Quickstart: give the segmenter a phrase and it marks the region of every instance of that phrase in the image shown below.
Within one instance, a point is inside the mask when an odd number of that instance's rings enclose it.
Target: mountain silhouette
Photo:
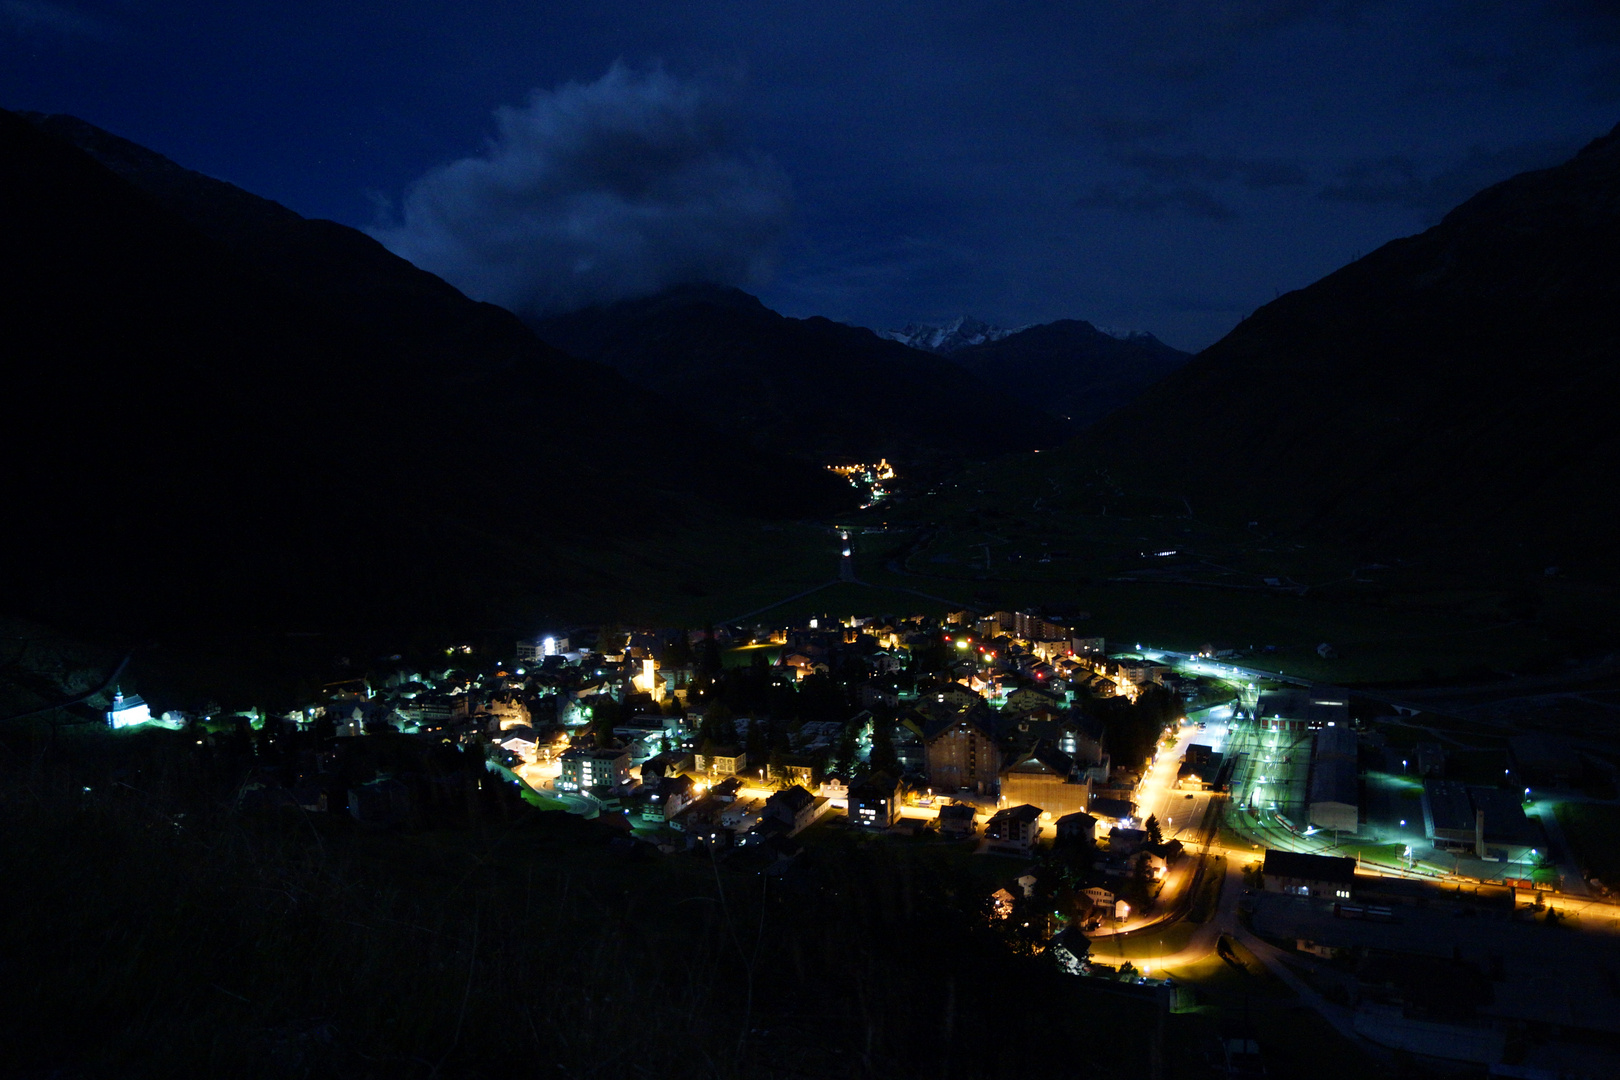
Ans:
[[[675,426],[664,401],[606,368],[545,346],[510,312],[471,300],[352,229],[298,215],[72,119],[0,113],[0,293],[12,364],[0,425],[8,467],[0,487],[13,520],[0,608],[123,639],[281,627],[385,628],[394,633],[521,619],[561,596],[639,574],[638,554],[603,569],[603,549],[653,554],[670,535],[738,514],[797,515],[847,496],[820,468],[763,453],[737,462],[699,424]],[[599,562],[588,571],[574,555],[584,550]]]
[[[1425,556],[1520,572],[1560,565],[1614,579],[1620,538],[1615,526],[1620,450],[1620,130],[1615,129],[1560,166],[1519,175],[1476,194],[1422,234],[1394,241],[1309,286],[1267,304],[1176,372],[1097,424],[1051,462],[1077,486],[1100,467],[1188,498],[1196,511],[1301,528],[1375,552]]]

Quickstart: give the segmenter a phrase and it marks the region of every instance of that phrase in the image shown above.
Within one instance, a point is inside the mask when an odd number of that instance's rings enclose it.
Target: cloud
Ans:
[[[1076,207],[1102,209],[1159,217],[1172,212],[1207,220],[1231,220],[1239,215],[1216,190],[1222,187],[1228,194],[1244,189],[1253,191],[1306,185],[1310,177],[1299,163],[1283,159],[1248,159],[1231,156],[1213,156],[1200,151],[1168,152],[1120,144],[1108,150],[1111,160],[1136,174],[1132,180],[1116,183],[1097,183],[1075,200]]]
[[[103,36],[106,28],[97,20],[49,0],[0,0],[0,19],[11,24],[17,29],[26,33],[48,32],[63,35]]]
[[[496,110],[497,133],[482,153],[430,171],[407,190],[398,221],[367,230],[392,250],[472,295],[532,316],[652,293],[676,284],[697,282],[756,287],[768,280],[792,205],[787,177],[767,158],[739,147],[725,94],[716,86],[682,81],[660,70],[639,74],[617,63],[599,81],[532,92],[526,107]]]
[[[1162,185],[1145,183],[1119,184],[1098,183],[1074,201],[1079,208],[1102,209],[1159,217],[1171,211],[1209,220],[1226,220],[1236,217],[1235,212],[1206,188],[1190,184]]]
[[[1212,157],[1201,152],[1169,153],[1140,149],[1122,155],[1119,160],[1127,166],[1141,170],[1161,182],[1183,182],[1222,183],[1235,180],[1247,188],[1260,190],[1286,186],[1298,186],[1309,182],[1305,170],[1296,162],[1278,159],[1242,159],[1234,157]]]

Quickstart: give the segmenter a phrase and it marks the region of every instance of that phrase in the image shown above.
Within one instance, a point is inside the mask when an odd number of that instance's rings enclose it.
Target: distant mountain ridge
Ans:
[[[949,355],[964,349],[1001,340],[1045,324],[1027,324],[1009,329],[990,324],[969,315],[964,315],[943,323],[910,322],[902,329],[873,330],[879,337],[899,342],[920,350]],[[1104,335],[1123,341],[1157,341],[1155,336],[1144,330],[1089,325]]]
[[[1007,329],[988,324],[971,316],[964,315],[942,324],[908,323],[903,329],[874,331],[879,337],[898,342],[923,351],[946,354],[968,347],[1002,339],[1025,328]]]
[[[1151,385],[1183,366],[1191,357],[1144,332],[1110,333],[1082,320],[1061,320],[1031,327],[949,353],[949,358],[978,376],[1033,405],[1038,403],[1076,428],[1084,428],[1135,399]]]
[[[750,295],[731,288],[692,285],[655,295],[530,322],[542,339],[571,354],[609,366],[636,384],[668,397],[682,414],[732,430],[744,444],[817,461],[890,459],[905,476],[908,469],[945,470],[1011,450],[1039,449],[1058,445],[1067,428],[1043,408],[987,383],[947,358],[887,340],[869,330],[815,317],[793,320],[771,310]],[[964,437],[965,425],[1004,421],[1006,434],[991,444]]]

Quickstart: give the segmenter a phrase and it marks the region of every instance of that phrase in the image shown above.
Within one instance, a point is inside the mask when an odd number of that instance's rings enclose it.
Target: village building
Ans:
[[[1097,819],[1084,812],[1073,812],[1058,818],[1055,824],[1055,835],[1057,842],[1065,844],[1073,843],[1090,845],[1095,843],[1096,835]]]
[[[688,772],[695,771],[695,759],[691,752],[672,750],[655,755],[643,762],[640,767],[640,776],[643,784],[653,784],[662,778]]]
[[[695,767],[698,772],[711,777],[728,777],[743,772],[747,766],[747,755],[741,748],[734,746],[714,746],[701,749],[695,756]]]
[[[1094,795],[1086,811],[1100,823],[1115,825],[1134,822],[1137,809],[1133,803],[1123,799],[1100,797]]]
[[[1351,833],[1356,832],[1359,822],[1359,785],[1357,767],[1358,739],[1351,728],[1335,724],[1315,731],[1309,786],[1308,822],[1316,827]]]
[[[121,690],[116,690],[112,703],[106,714],[107,723],[111,728],[119,729],[147,723],[152,720],[150,708],[140,695],[124,695]]]
[[[999,794],[1009,804],[1031,803],[1047,809],[1055,816],[1084,811],[1090,801],[1090,783],[1075,781],[1073,759],[1061,751],[1048,739],[1040,739],[1028,753],[1020,755],[1009,763],[999,777]]]
[[[1182,790],[1199,791],[1212,790],[1216,788],[1224,766],[1224,755],[1212,752],[1211,746],[1200,744],[1189,744],[1178,769],[1175,787]]]
[[[986,827],[985,836],[997,846],[1013,848],[1026,853],[1033,848],[1042,830],[1041,823],[1042,809],[1035,806],[1026,804],[1001,810],[992,816]]]
[[[1342,694],[1326,695],[1303,689],[1266,690],[1260,693],[1255,711],[1258,724],[1262,730],[1292,733],[1302,733],[1330,727],[1348,727],[1350,723],[1348,698]]]
[[[981,794],[997,794],[1003,755],[994,734],[994,716],[981,707],[967,710],[934,722],[925,734],[925,759],[929,785],[937,792],[971,791]]]
[[[1347,857],[1333,857],[1281,851],[1268,849],[1265,854],[1262,870],[1265,891],[1290,895],[1307,896],[1337,901],[1352,899],[1356,861]]]
[[[1530,850],[1546,847],[1537,827],[1527,816],[1515,792],[1484,785],[1468,785],[1459,780],[1431,779],[1423,780],[1422,804],[1426,836],[1436,848],[1457,853],[1467,853],[1481,859],[1495,858],[1499,861],[1521,861]]]
[[[959,803],[947,803],[939,808],[937,816],[937,825],[942,836],[959,839],[975,835],[975,810],[971,805]]]
[[[861,827],[879,829],[889,829],[899,821],[901,814],[901,800],[897,780],[880,771],[852,785],[847,796],[848,816],[852,824]]]
[[[795,785],[774,793],[767,798],[761,817],[775,819],[783,823],[789,836],[794,835],[813,820],[817,799],[805,788]]]
[[[623,789],[628,787],[630,782],[629,770],[630,754],[622,748],[572,747],[561,754],[561,773],[556,785],[562,791],[589,791],[595,789]]]
[[[690,777],[683,775],[657,777],[653,782],[653,786],[641,808],[641,815],[644,820],[667,822],[678,814],[697,797],[696,785]]]

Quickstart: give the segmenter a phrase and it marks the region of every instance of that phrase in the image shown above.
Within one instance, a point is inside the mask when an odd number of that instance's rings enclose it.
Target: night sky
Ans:
[[[1179,348],[1201,349],[1279,291],[1300,287],[1387,240],[1422,229],[1474,190],[1519,171],[1554,164],[1620,121],[1620,7],[1612,3],[1138,2],[1124,4],[747,2],[244,3],[227,0],[0,0],[0,106],[74,114],[303,213],[361,227],[475,295],[538,313],[702,277],[745,286],[780,311],[882,327],[969,313],[1006,326],[1065,317],[1152,331]]]

